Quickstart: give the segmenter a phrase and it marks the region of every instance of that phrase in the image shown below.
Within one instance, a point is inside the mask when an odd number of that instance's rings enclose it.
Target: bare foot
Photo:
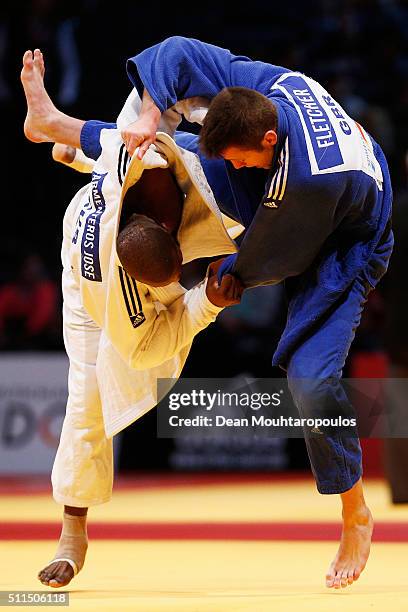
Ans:
[[[73,147],[57,143],[53,147],[52,152],[52,156],[55,161],[60,162],[66,164],[71,164],[74,160],[76,156],[76,149]]]
[[[365,506],[361,510],[343,520],[343,528],[341,540],[338,552],[328,571],[326,578],[326,586],[330,588],[334,588],[338,589],[350,585],[358,579],[366,564],[369,556],[373,526],[373,519],[370,510]]]
[[[69,563],[61,561],[52,563],[39,572],[38,577],[41,583],[47,586],[58,588],[63,587],[69,584],[74,576],[74,571],[72,567]]]
[[[47,93],[44,86],[44,74],[45,70],[43,56],[40,50],[36,49],[33,54],[31,51],[26,51],[23,57],[23,67],[21,73],[21,79],[26,98],[28,110],[24,126],[24,132],[26,137],[33,142],[54,142],[52,128],[61,113],[57,109],[52,102]]]

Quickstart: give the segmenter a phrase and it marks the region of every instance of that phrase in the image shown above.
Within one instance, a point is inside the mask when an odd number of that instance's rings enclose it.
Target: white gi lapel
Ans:
[[[106,315],[100,340],[97,364],[97,376],[102,405],[106,435],[110,437],[156,406],[156,387],[158,378],[171,378],[175,380],[180,374],[191,345],[184,346],[175,356],[159,366],[144,370],[133,370],[121,357],[110,340],[109,326],[115,326],[117,333],[128,333],[120,326],[123,319],[123,297],[117,278],[117,270],[120,263],[116,252],[115,245],[123,199],[129,187],[139,180],[144,170],[155,167],[171,167],[182,190],[186,194],[181,225],[178,238],[186,262],[198,257],[205,257],[235,252],[236,248],[223,225],[221,215],[201,168],[198,158],[193,154],[179,149],[174,141],[165,134],[159,134],[156,147],[151,147],[142,161],[135,156],[131,159],[127,158],[123,150],[119,132],[115,130],[105,130],[101,137],[103,152],[96,165],[101,168],[109,168],[112,181],[111,215],[109,227],[105,233],[106,247],[111,256],[106,288]],[[160,308],[165,308],[186,291],[179,283],[173,283],[167,287],[152,290],[148,303],[158,310],[155,300],[160,300]],[[145,311],[146,321],[143,325],[149,325],[151,313]],[[138,283],[139,291],[150,290]],[[119,149],[123,151],[122,155],[118,154]]]
[[[117,235],[122,204],[125,195],[128,189],[139,180],[143,172],[149,168],[168,167],[172,170],[179,185],[185,196],[181,223],[178,233],[178,239],[183,256],[183,264],[193,260],[236,252],[237,248],[224,226],[222,216],[202,169],[199,159],[195,154],[178,147],[174,140],[166,134],[159,132],[155,146],[151,146],[144,156],[143,160],[139,160],[135,154],[130,161],[123,182],[118,212],[115,236]]]

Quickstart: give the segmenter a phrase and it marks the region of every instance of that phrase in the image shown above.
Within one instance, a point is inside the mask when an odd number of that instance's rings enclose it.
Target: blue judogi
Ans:
[[[302,74],[232,54],[226,50],[191,39],[172,37],[128,60],[128,73],[140,96],[145,86],[161,111],[165,111],[179,100],[196,96],[212,98],[225,86],[245,86],[256,90],[273,101],[278,113],[277,142],[270,171],[248,168],[235,170],[229,162],[207,159],[198,151],[197,136],[177,134],[177,144],[200,154],[202,165],[221,209],[248,228],[238,255],[228,258],[223,268],[223,273],[230,271],[239,276],[247,287],[285,281],[289,299],[287,323],[272,362],[285,368],[293,397],[302,415],[316,416],[322,405],[328,404],[340,414],[348,403],[340,384],[341,373],[368,293],[386,271],[393,244],[390,222],[392,194],[387,164],[381,149],[320,85]],[[361,450],[357,439],[306,433],[306,443],[319,491],[323,493],[340,493],[351,488],[361,475]]]

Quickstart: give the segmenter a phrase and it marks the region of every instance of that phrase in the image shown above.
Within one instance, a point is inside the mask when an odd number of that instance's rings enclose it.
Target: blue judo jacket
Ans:
[[[285,365],[294,349],[326,313],[347,291],[358,276],[374,287],[386,270],[393,243],[390,219],[391,214],[392,192],[386,160],[380,148],[360,125],[354,122],[322,86],[303,74],[233,54],[227,50],[192,39],[172,37],[128,60],[127,67],[129,77],[141,96],[145,87],[162,113],[180,100],[196,96],[212,98],[226,86],[244,86],[260,92],[274,103],[278,117],[278,139],[270,172],[253,168],[234,169],[230,162],[206,159],[199,151],[196,137],[186,134],[177,135],[177,143],[200,154],[204,170],[221,208],[248,228],[237,256],[232,257],[223,272],[232,271],[249,287],[286,281],[290,289],[287,323],[273,359],[274,365]]]

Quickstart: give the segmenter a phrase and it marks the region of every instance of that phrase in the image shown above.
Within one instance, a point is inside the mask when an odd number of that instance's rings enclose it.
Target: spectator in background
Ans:
[[[51,73],[57,92],[56,98],[62,106],[72,106],[78,99],[81,73],[81,65],[75,33],[78,23],[79,6],[77,2],[71,2],[55,0],[32,0],[28,9],[25,13],[25,27],[27,39],[33,46],[47,48],[51,51],[50,57],[55,59],[50,62]]]
[[[58,291],[55,283],[48,278],[42,259],[36,254],[29,254],[23,261],[17,279],[13,282],[7,283],[0,287],[0,348],[4,350],[21,350],[47,348],[55,331],[58,318]]]

